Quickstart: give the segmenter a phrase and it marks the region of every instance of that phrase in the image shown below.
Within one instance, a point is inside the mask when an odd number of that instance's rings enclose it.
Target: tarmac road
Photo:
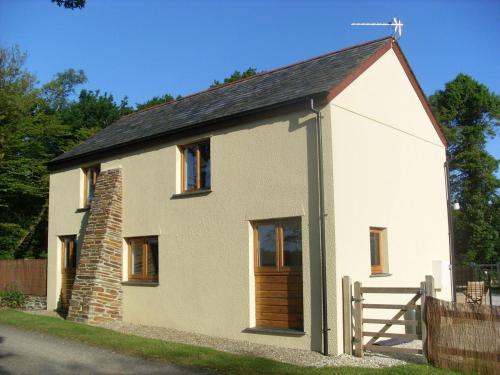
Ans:
[[[208,373],[202,371],[179,367],[163,362],[149,361],[89,346],[78,342],[18,329],[8,326],[0,325],[0,375],[46,375],[75,374],[146,374],[199,375]]]

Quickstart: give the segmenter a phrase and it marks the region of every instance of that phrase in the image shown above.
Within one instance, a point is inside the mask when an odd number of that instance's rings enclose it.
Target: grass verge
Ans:
[[[227,353],[208,348],[175,343],[129,335],[98,327],[63,320],[51,317],[29,314],[9,309],[0,311],[0,324],[8,325],[24,329],[78,341],[93,346],[147,359],[166,361],[181,366],[198,368],[223,374],[244,374],[253,375],[270,374],[295,374],[318,375],[334,374],[345,375],[358,374],[362,375],[367,374],[383,375],[387,374],[400,375],[426,374],[433,375],[449,375],[458,373],[422,365],[410,365],[378,369],[370,369],[349,367],[327,368],[307,368],[286,364],[263,358]]]

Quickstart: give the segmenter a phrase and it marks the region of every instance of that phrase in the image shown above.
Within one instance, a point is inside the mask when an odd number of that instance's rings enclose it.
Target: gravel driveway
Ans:
[[[346,366],[376,368],[403,365],[409,363],[424,363],[423,355],[394,354],[388,355],[378,353],[365,353],[363,359],[348,355],[330,356],[326,357],[319,353],[306,350],[293,349],[253,343],[246,341],[234,340],[187,332],[161,327],[148,326],[122,322],[114,322],[102,325],[103,328],[111,329],[122,333],[180,343],[207,347],[231,353],[255,356],[267,358],[296,365],[309,367]],[[400,345],[401,347],[414,348],[422,348],[421,341],[417,340],[410,343]],[[32,314],[59,317],[52,311],[36,311]]]
[[[208,373],[196,370],[183,368],[162,362],[148,361],[89,346],[73,341],[14,328],[8,326],[0,325],[0,375],[31,375],[36,374],[40,375],[87,374],[146,374],[199,375]]]
[[[319,353],[306,350],[293,349],[253,343],[245,341],[234,340],[187,332],[161,327],[146,326],[121,322],[114,322],[103,325],[103,327],[124,333],[144,337],[213,348],[219,350],[239,354],[257,356],[297,365],[310,367],[343,366],[365,367],[374,368],[403,365],[410,362],[417,363],[423,363],[423,355],[394,354],[390,356],[378,353],[366,353],[364,357],[360,358],[348,355],[330,356],[326,357]],[[400,345],[401,347],[414,348],[421,348],[421,341],[417,340],[410,343]]]

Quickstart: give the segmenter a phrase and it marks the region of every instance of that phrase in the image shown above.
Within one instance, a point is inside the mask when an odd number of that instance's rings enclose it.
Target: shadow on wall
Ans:
[[[322,329],[321,286],[321,264],[319,244],[319,195],[318,188],[317,151],[317,142],[316,123],[315,116],[299,124],[299,114],[290,121],[289,131],[292,132],[303,127],[306,127],[307,141],[308,201],[308,206],[309,248],[310,268],[309,272],[310,278],[310,312],[311,320],[310,324],[311,346],[311,350],[320,352],[322,349]]]
[[[90,214],[90,209],[84,213],[79,231],[77,235],[77,265],[79,264],[82,246],[83,244],[85,233],[87,226]],[[78,272],[78,265],[77,267],[77,274]]]

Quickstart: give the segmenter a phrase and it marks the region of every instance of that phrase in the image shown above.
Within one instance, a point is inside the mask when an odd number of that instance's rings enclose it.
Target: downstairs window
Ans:
[[[132,238],[127,240],[129,251],[129,266],[128,279],[131,281],[141,281],[158,282],[159,269],[158,248],[158,237],[141,237],[139,238]]]

